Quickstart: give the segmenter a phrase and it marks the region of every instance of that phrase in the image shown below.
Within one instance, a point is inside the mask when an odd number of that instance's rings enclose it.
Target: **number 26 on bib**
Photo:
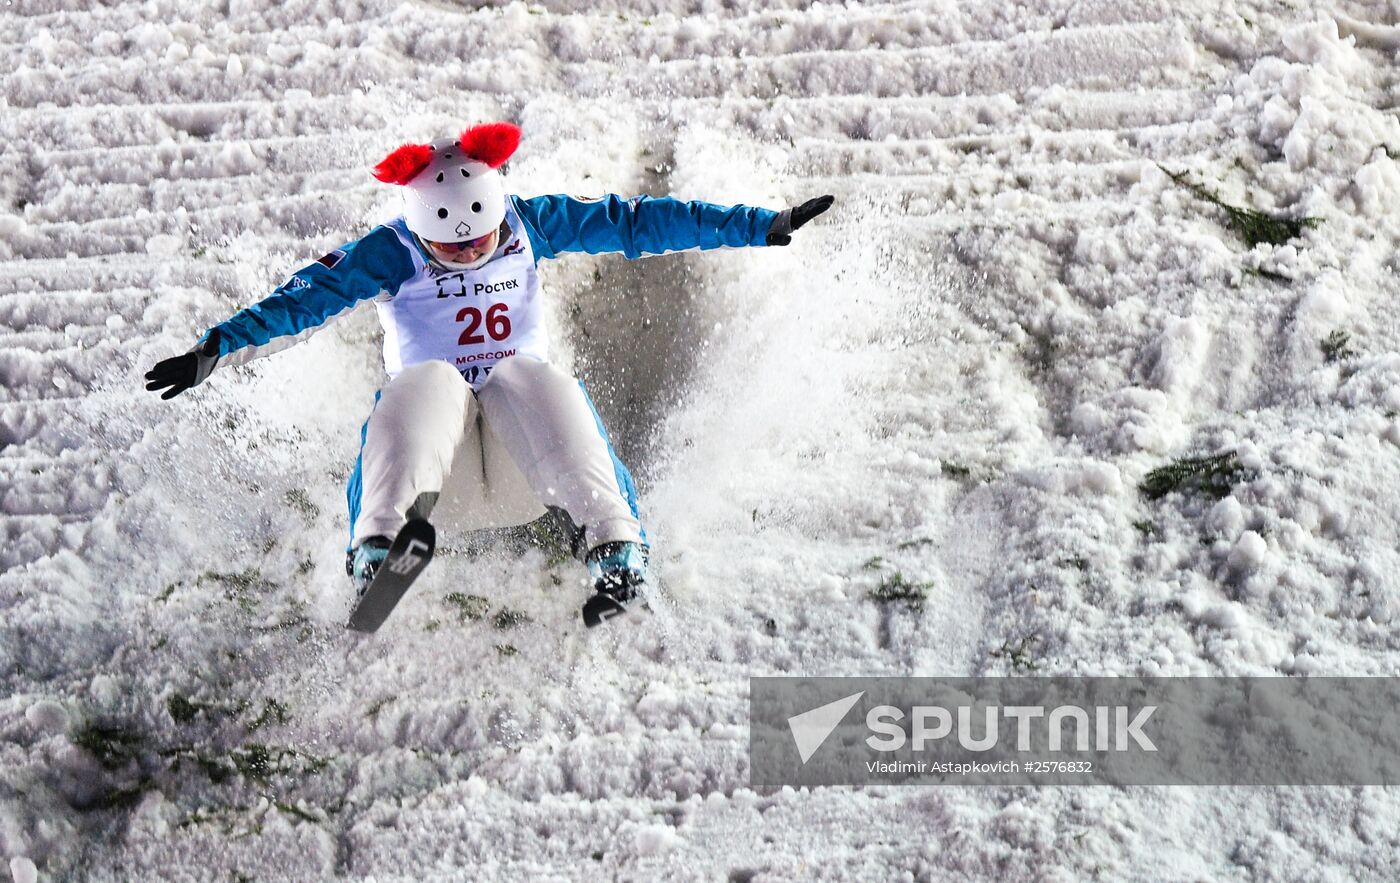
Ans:
[[[465,324],[458,341],[462,346],[486,343],[487,337],[480,332],[485,331],[491,341],[501,342],[509,338],[511,331],[511,324],[508,314],[508,304],[498,303],[489,307],[484,313],[476,307],[465,307],[458,311],[455,321]]]

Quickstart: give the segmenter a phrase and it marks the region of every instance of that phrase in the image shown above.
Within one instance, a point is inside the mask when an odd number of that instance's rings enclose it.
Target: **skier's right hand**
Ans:
[[[213,330],[203,342],[187,353],[160,361],[145,375],[147,391],[163,391],[160,398],[167,400],[203,382],[213,371],[219,360],[219,331]]]
[[[834,196],[826,195],[808,200],[800,205],[781,211],[772,223],[766,237],[766,244],[770,246],[785,246],[791,243],[791,234],[830,208],[834,201]]]

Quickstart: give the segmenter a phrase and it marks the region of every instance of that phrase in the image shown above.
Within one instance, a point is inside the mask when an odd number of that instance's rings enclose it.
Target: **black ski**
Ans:
[[[384,562],[380,566],[370,584],[351,613],[346,628],[371,634],[382,625],[416,578],[423,572],[432,557],[435,545],[435,529],[424,519],[410,519],[397,535]]]
[[[631,599],[624,602],[604,592],[596,592],[584,605],[582,611],[583,621],[588,628],[593,628],[609,620],[623,615],[633,608],[639,607],[647,609],[646,598],[641,592],[637,592]]]

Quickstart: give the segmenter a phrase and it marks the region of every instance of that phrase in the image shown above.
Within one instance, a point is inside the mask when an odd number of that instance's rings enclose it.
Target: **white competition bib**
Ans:
[[[401,286],[396,296],[375,303],[384,329],[384,357],[386,370],[392,378],[408,366],[437,359],[453,364],[473,387],[482,384],[496,361],[522,353],[547,362],[547,338],[535,261],[528,237],[512,206],[507,206],[506,221],[512,232],[489,262],[475,270],[446,270],[427,262],[401,218],[389,224],[412,255],[419,272]]]

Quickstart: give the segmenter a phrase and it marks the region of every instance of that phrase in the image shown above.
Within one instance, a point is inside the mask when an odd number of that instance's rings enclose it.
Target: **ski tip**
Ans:
[[[587,601],[582,610],[583,621],[588,628],[594,628],[608,620],[626,614],[629,607],[603,594],[597,594]]]
[[[396,536],[387,556],[372,582],[357,602],[346,624],[348,630],[369,634],[377,631],[415,580],[427,566],[435,552],[435,529],[427,520],[414,518],[408,521]]]
[[[628,603],[622,603],[606,595],[598,594],[588,600],[583,607],[582,612],[583,621],[588,628],[594,628],[609,620],[628,614],[638,609],[651,613],[651,606],[647,595],[640,594]]]

